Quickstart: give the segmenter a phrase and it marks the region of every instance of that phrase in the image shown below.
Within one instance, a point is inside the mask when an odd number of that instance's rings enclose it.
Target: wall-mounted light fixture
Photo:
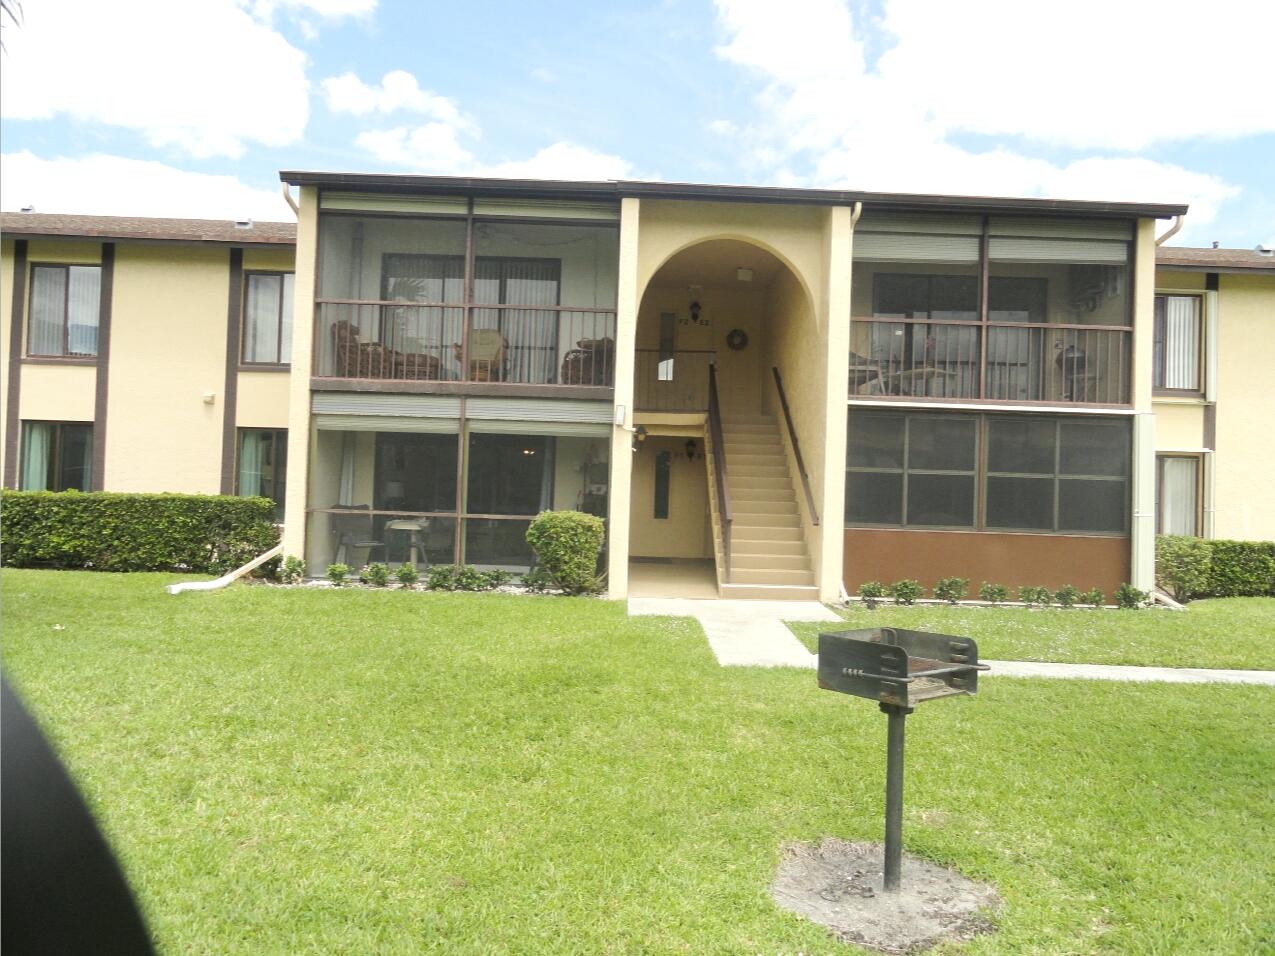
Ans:
[[[754,275],[753,269],[741,267],[737,269],[737,280],[741,282],[752,282]]]
[[[685,442],[687,460],[692,461],[696,459],[697,445],[695,439],[691,438]]]
[[[216,397],[214,392],[207,392],[203,394],[203,402],[206,404],[211,405],[215,403],[215,399]]]
[[[701,305],[697,300],[691,302],[689,305],[689,311],[691,322],[697,325],[700,321]]]
[[[632,450],[637,451],[640,446],[647,438],[647,430],[644,425],[639,425],[634,431],[634,439],[632,445]]]

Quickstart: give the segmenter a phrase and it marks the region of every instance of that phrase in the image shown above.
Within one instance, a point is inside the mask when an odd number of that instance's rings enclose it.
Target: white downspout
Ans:
[[[1167,231],[1155,240],[1155,246],[1160,246],[1177,233],[1182,227],[1184,220],[1184,216],[1177,215],[1173,224]]]
[[[209,591],[223,588],[268,561],[283,554],[283,544],[280,543],[239,568],[211,581],[186,582],[166,586],[166,590],[169,594],[174,595],[187,591]]]
[[[293,211],[294,215],[299,217],[300,213],[299,206],[293,198],[288,183],[282,183],[282,193],[285,200]]]

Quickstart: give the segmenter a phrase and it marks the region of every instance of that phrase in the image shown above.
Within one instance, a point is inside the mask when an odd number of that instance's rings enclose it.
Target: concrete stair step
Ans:
[[[751,514],[743,516],[736,514],[733,516],[732,535],[747,539],[757,539],[759,535],[747,533],[753,529],[762,530],[769,532],[778,529],[792,530],[798,535],[802,534],[800,519],[796,514]]]
[[[807,556],[807,549],[799,533],[794,538],[753,538],[743,539],[732,536],[732,554],[736,556],[765,555],[790,556]]]
[[[795,498],[791,498],[787,501],[766,499],[762,500],[746,499],[737,501],[732,497],[731,501],[734,520],[739,521],[751,515],[792,515],[797,516],[797,507]]]
[[[775,585],[769,586],[738,584],[733,582],[719,586],[719,597],[726,599],[749,600],[773,600],[818,601],[818,589],[813,586],[789,586]]]
[[[791,491],[792,487],[790,479],[785,475],[763,476],[741,475],[729,475],[727,483],[733,495],[736,491],[751,490],[772,489],[776,491],[787,492]]]
[[[735,553],[733,549],[731,560],[732,573],[747,569],[763,571],[798,571],[807,572],[811,571],[809,559],[804,555],[760,555]]]
[[[784,453],[782,444],[777,441],[732,440],[729,436],[725,441],[725,449],[728,461],[735,455],[775,455],[783,457]]]
[[[736,426],[766,426],[772,428],[777,428],[777,421],[773,416],[759,415],[730,414],[722,416],[723,430]]]
[[[753,453],[732,455],[728,449],[726,457],[727,474],[734,474],[740,469],[755,466],[774,468],[782,468],[786,471],[787,466],[786,460],[782,454],[759,454]]]
[[[771,501],[778,502],[791,500],[795,501],[795,495],[791,487],[783,488],[761,488],[745,486],[741,487],[730,486],[731,501],[736,504],[737,511],[741,502],[764,501]]]
[[[723,422],[723,432],[728,438],[733,435],[761,435],[769,437],[777,437],[779,433],[777,426],[773,423],[727,423]]]
[[[772,465],[749,464],[736,466],[735,462],[731,460],[729,469],[728,480],[735,478],[778,478],[790,483],[787,467],[778,464]]]
[[[730,584],[798,586],[814,586],[814,573],[809,570],[784,570],[736,568],[732,563]]]

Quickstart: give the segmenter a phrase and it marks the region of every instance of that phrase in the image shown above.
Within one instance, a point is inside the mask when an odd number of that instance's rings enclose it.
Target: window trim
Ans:
[[[36,419],[21,419],[17,468],[17,487],[21,490],[43,490],[55,493],[73,489],[21,489],[23,474],[26,466],[27,428],[31,425],[51,425],[55,428],[51,459],[46,465],[46,479],[49,471],[55,475],[60,473],[63,448],[62,434],[65,426],[88,428],[89,460],[88,473],[85,477],[85,488],[73,490],[87,492],[93,490],[94,440],[95,422],[91,421]]]
[[[284,300],[283,289],[284,277],[293,275],[294,289],[294,310],[295,308],[295,271],[279,270],[244,270],[241,297],[238,365],[240,370],[253,371],[290,371],[291,362],[257,362],[248,360],[245,356],[248,343],[248,316],[249,288],[253,276],[281,276],[278,318],[278,329],[275,352],[276,357],[281,357],[283,353],[283,304]]]
[[[73,353],[69,351],[69,318],[70,268],[93,268],[99,271],[99,290],[97,324],[95,328],[100,334],[102,314],[102,279],[104,271],[102,262],[28,261],[27,268],[26,313],[23,331],[22,358],[25,364],[47,364],[93,366],[99,363],[100,341],[93,353]],[[32,338],[31,325],[34,317],[33,304],[35,289],[35,274],[37,269],[58,269],[66,273],[62,309],[62,354],[34,353],[30,351]]]
[[[240,485],[240,462],[245,434],[249,432],[269,432],[273,434],[271,446],[274,452],[282,446],[286,460],[288,441],[288,428],[260,427],[247,426],[236,428],[234,467],[234,496],[244,497]],[[274,500],[279,513],[276,521],[281,522],[286,511],[287,463],[285,459],[282,480],[284,499]]]
[[[1206,390],[1207,363],[1206,359],[1207,335],[1207,316],[1208,298],[1204,290],[1176,290],[1156,289],[1153,296],[1152,341],[1152,359],[1151,363],[1152,393],[1154,397],[1202,398]],[[1197,319],[1196,340],[1197,344],[1196,367],[1197,388],[1171,388],[1156,384],[1157,379],[1163,381],[1167,357],[1167,349],[1161,353],[1158,363],[1154,352],[1160,326],[1159,302],[1170,297],[1191,298],[1197,301]]]
[[[1193,537],[1203,537],[1204,511],[1203,505],[1204,493],[1204,455],[1200,453],[1184,452],[1156,452],[1155,457],[1155,535],[1166,534],[1163,530],[1164,474],[1164,463],[1166,459],[1181,459],[1194,461],[1195,491],[1193,509]]]

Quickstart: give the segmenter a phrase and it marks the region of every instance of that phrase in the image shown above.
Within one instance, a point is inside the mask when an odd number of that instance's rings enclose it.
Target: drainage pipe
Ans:
[[[1173,224],[1167,231],[1155,240],[1155,244],[1157,247],[1161,245],[1178,232],[1182,228],[1184,219],[1183,215],[1177,215]]]
[[[283,554],[283,546],[282,542],[241,567],[218,578],[210,581],[186,582],[166,586],[166,591],[170,594],[178,594],[184,591],[208,591],[221,589],[268,561]]]

